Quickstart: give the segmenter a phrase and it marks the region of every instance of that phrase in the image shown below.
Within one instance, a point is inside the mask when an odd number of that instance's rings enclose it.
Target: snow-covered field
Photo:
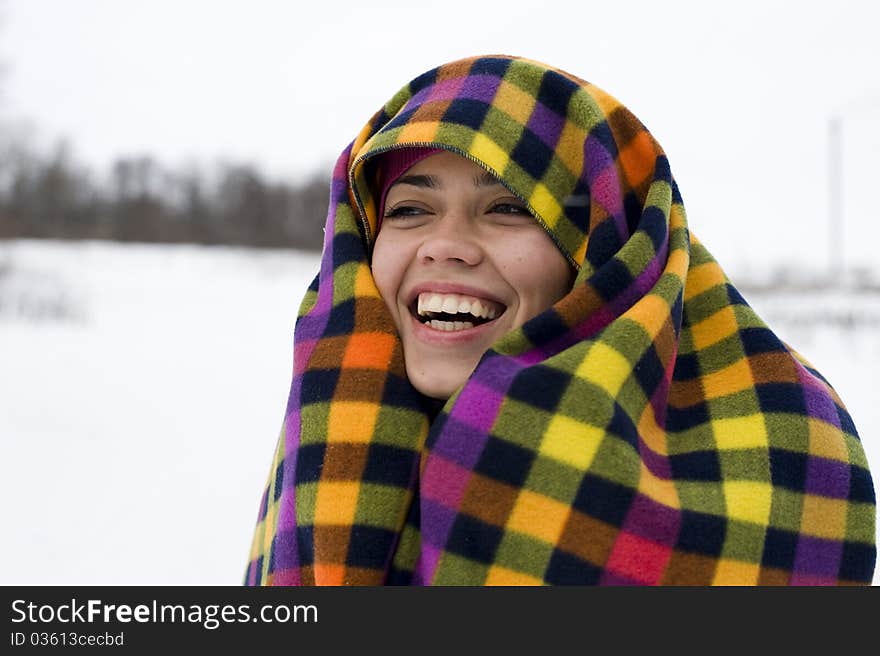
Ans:
[[[291,371],[291,340],[296,309],[319,264],[317,254],[210,247],[23,241],[0,242],[0,522],[5,527],[0,546],[0,585],[129,585],[235,585],[241,581],[260,495],[281,422]],[[880,404],[875,383],[880,364],[880,296],[828,292],[810,295],[749,294],[745,296],[779,334],[821,370],[843,397],[862,436],[874,472],[880,472]]]

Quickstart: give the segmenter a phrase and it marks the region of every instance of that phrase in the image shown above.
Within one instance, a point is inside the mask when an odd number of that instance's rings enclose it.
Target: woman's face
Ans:
[[[402,338],[407,376],[421,393],[441,400],[449,397],[471,374],[482,355],[493,342],[560,300],[570,290],[574,274],[558,248],[521,202],[483,168],[452,152],[442,152],[421,160],[405,172],[388,190],[380,229],[375,244],[372,262],[372,274]]]

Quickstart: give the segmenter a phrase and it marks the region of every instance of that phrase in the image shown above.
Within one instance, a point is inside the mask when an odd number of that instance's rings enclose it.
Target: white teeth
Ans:
[[[436,330],[452,332],[473,328],[474,324],[471,322],[463,322],[457,321],[453,322],[437,320],[431,320],[425,324]]]
[[[426,309],[430,311],[437,312],[442,312],[443,300],[441,296],[436,294],[431,296],[426,305]]]
[[[492,320],[503,311],[504,307],[498,307],[494,302],[473,297],[454,294],[442,294],[426,292],[419,295],[417,301],[417,308],[418,314],[423,316],[430,313],[437,313],[442,312],[450,314],[468,313],[475,316]]]
[[[452,314],[456,313],[458,311],[459,301],[459,297],[455,295],[447,295],[443,301],[442,307],[441,311]]]

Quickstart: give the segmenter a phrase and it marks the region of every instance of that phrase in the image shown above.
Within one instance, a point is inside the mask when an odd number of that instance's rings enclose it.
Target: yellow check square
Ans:
[[[726,559],[721,559],[718,564],[712,584],[716,586],[749,586],[758,584],[759,574],[759,566],[756,564]]]
[[[423,121],[409,122],[404,125],[397,139],[397,143],[421,143],[434,141],[441,122],[436,121]]]
[[[507,524],[508,528],[515,530],[530,536],[536,537],[551,544],[555,544],[562,532],[570,511],[570,506],[545,496],[524,489],[517,499]]]
[[[755,414],[742,417],[737,417],[714,419],[711,423],[718,449],[722,450],[745,449],[759,447],[766,447],[768,443],[768,437],[763,415]]]
[[[583,361],[578,367],[576,373],[580,378],[591,381],[607,391],[610,396],[616,397],[625,381],[632,372],[632,366],[626,358],[615,349],[601,342],[596,342],[590,349]]]
[[[338,482],[330,481],[322,481],[318,487],[315,509],[315,525],[350,525],[354,519],[360,482],[353,481]]]
[[[648,294],[641,299],[626,313],[626,317],[638,322],[643,329],[652,337],[656,336],[669,317],[669,306],[667,302],[659,296],[652,294]]]
[[[531,95],[506,81],[502,81],[494,99],[493,103],[496,107],[509,115],[521,125],[525,126],[534,108],[535,98]]]
[[[839,429],[825,421],[820,419],[810,418],[808,422],[809,430],[809,453],[813,455],[841,462],[848,462],[849,455],[845,441],[839,439]]]
[[[724,339],[734,333],[737,329],[737,323],[735,317],[733,306],[727,306],[698,323],[692,327],[692,335],[695,348],[698,350],[704,349]]]
[[[754,386],[754,381],[749,364],[747,359],[741,359],[726,367],[714,372],[704,375],[703,380],[704,393],[707,399],[713,399],[729,395]]]
[[[497,173],[502,176],[509,161],[509,155],[490,138],[481,133],[476,133],[475,137],[469,149],[472,155],[483,162]]]
[[[814,536],[836,540],[842,540],[846,535],[847,501],[843,499],[833,499],[806,493],[804,497],[801,527],[803,532]]]
[[[584,147],[583,145],[586,138],[586,132],[572,122],[567,120],[561,133],[556,149],[556,153],[568,170],[574,175],[579,176],[583,167]]]
[[[539,448],[540,454],[572,466],[580,470],[586,470],[591,464],[605,433],[603,429],[575,420],[564,415],[554,415],[545,432]]]
[[[749,481],[728,481],[723,483],[724,494],[728,515],[732,518],[746,521],[765,526],[769,523],[771,500],[771,485],[763,482]]]
[[[494,564],[490,569],[486,578],[485,585],[490,586],[538,586],[543,584],[542,580],[527,574],[502,567]]]
[[[335,401],[330,404],[327,438],[327,442],[346,442],[361,443],[368,442],[372,436],[380,405],[371,402]]]
[[[548,225],[548,227],[553,228],[562,212],[562,208],[546,186],[542,183],[538,183],[528,201],[538,214]]]
[[[721,268],[714,261],[692,267],[688,273],[687,284],[684,293],[684,299],[688,300],[716,286],[725,284],[724,276]]]

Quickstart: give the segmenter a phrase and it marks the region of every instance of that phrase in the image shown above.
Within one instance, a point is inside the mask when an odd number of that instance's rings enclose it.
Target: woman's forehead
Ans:
[[[479,189],[497,186],[502,186],[502,182],[494,175],[480,166],[454,153],[445,152],[433,155],[416,163],[395,180],[391,187],[401,184],[431,189],[441,189],[452,180],[469,179],[475,188]]]

